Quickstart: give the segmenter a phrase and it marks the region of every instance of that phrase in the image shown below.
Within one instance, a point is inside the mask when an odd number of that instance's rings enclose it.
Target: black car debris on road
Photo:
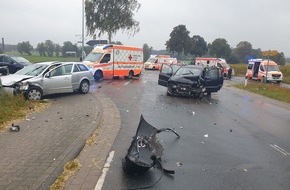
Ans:
[[[159,85],[167,87],[167,95],[172,96],[191,96],[196,98],[200,98],[204,95],[211,95],[211,93],[219,91],[223,85],[223,73],[221,68],[215,67],[207,67],[192,65],[182,65],[184,66],[163,64],[160,71],[158,82]]]

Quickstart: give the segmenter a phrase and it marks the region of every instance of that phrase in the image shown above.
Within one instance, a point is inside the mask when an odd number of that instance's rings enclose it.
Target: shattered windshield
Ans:
[[[48,66],[49,65],[37,64],[33,64],[28,66],[27,66],[20,70],[15,73],[16,74],[22,75],[37,76],[43,72]]]
[[[103,54],[104,53],[98,53],[92,52],[83,60],[86,61],[95,62],[99,60]]]
[[[201,71],[201,69],[192,67],[179,67],[181,68],[177,70],[175,74],[176,76],[185,75],[192,75],[196,76],[200,75]]]

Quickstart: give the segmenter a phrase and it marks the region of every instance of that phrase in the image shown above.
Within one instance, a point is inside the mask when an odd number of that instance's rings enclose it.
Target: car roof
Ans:
[[[203,69],[204,67],[203,66],[193,65],[183,65],[182,67],[194,68]]]
[[[57,64],[61,63],[62,64],[61,62],[53,61],[49,62],[42,62],[36,63],[34,64],[45,65],[50,65]]]

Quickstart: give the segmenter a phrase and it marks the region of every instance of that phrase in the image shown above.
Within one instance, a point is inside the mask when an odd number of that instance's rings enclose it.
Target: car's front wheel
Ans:
[[[95,80],[97,81],[103,78],[103,74],[102,71],[99,70],[95,72],[94,75]]]
[[[89,82],[87,80],[83,80],[80,85],[79,90],[79,91],[81,94],[85,94],[89,92],[90,88]]]
[[[134,72],[132,70],[129,72],[128,79],[132,79],[134,74]]]
[[[40,100],[42,97],[43,92],[42,91],[39,87],[29,87],[29,89],[24,93],[24,97],[29,100]]]

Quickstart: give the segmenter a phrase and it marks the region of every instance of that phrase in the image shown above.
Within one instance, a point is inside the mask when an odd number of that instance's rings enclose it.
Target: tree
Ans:
[[[286,59],[283,52],[282,52],[280,53],[279,53],[275,56],[270,57],[270,59],[274,61],[279,65],[285,65],[286,61]],[[268,57],[263,57],[266,59],[268,59]]]
[[[54,49],[56,57],[60,57],[59,56],[61,50],[61,46],[59,44],[55,44],[55,49]]]
[[[191,42],[190,51],[189,51],[191,55],[192,55],[196,56],[194,57],[201,56],[207,53],[208,49],[207,47],[207,43],[205,42],[204,38],[203,38],[198,35],[194,35],[191,39]]]
[[[166,49],[170,52],[174,54],[176,51],[178,54],[178,56],[179,58],[182,53],[185,55],[189,52],[190,48],[190,40],[189,33],[191,33],[187,30],[185,25],[179,25],[175,27],[174,27],[172,32],[170,34],[170,38],[166,43]]]
[[[231,51],[231,49],[229,45],[226,40],[222,38],[217,38],[219,39],[214,40],[211,45],[210,43],[208,46],[209,50],[209,54],[212,56],[224,58],[229,58]]]
[[[44,44],[45,46],[46,52],[47,50],[47,55],[50,57],[54,56],[53,55],[54,50],[55,52],[55,47],[54,43],[50,40],[46,40]]]
[[[28,55],[31,55],[31,51],[33,50],[33,46],[31,45],[30,45],[29,41],[25,42],[19,43],[17,45],[17,49],[19,53],[23,54],[24,53]]]
[[[141,5],[137,0],[85,0],[85,8],[86,24],[89,35],[94,35],[97,30],[99,38],[102,34],[108,33],[108,37],[109,43],[111,43],[112,37],[119,30],[126,31],[130,34],[134,35],[135,33],[139,31],[139,22],[133,19],[134,14],[135,10],[137,12]]]
[[[63,43],[62,52],[62,56],[64,57],[68,57],[70,55],[79,56],[80,53],[78,48],[77,45],[73,45],[70,41],[67,41]]]
[[[242,41],[238,44],[237,45],[235,49],[234,48],[234,53],[236,57],[241,61],[239,62],[247,63],[247,62],[250,58],[254,58],[252,56],[253,51],[251,43],[250,43],[246,41]]]
[[[146,42],[143,46],[143,60],[144,62],[149,59],[150,56],[153,49],[153,47],[149,47],[149,46]]]
[[[45,55],[46,49],[45,45],[42,41],[42,43],[38,43],[37,48],[36,48],[38,51],[40,56],[45,56],[46,54]]]

